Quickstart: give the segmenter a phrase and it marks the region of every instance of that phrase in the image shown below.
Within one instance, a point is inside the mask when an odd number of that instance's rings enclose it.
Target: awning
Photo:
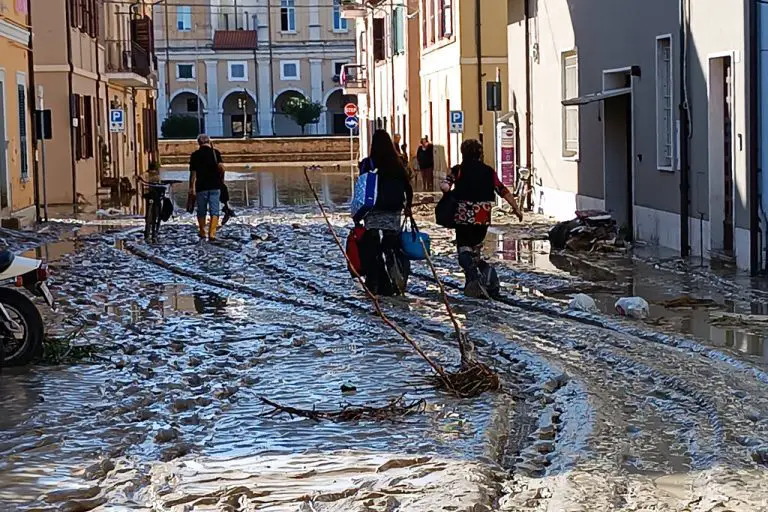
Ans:
[[[590,103],[631,93],[631,87],[625,87],[627,88],[614,89],[590,94],[574,98],[563,100],[561,105],[568,106],[578,106],[585,105]]]

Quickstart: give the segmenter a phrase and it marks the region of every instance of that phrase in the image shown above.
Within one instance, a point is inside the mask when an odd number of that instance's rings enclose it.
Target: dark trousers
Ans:
[[[422,186],[421,191],[426,192],[432,192],[434,189],[434,169],[432,168],[420,169],[422,170],[417,171],[417,176],[420,176],[422,181]]]
[[[394,264],[395,255],[400,243],[399,233],[395,231],[374,229],[368,229],[363,236],[361,250],[361,259],[366,272],[365,284],[374,295],[392,295],[396,294],[396,288],[390,279],[387,269]]]
[[[480,273],[485,271],[489,265],[482,259],[481,254],[482,245],[487,234],[488,226],[484,225],[456,225],[456,243],[458,251],[458,257],[459,263],[465,274],[467,283],[480,280]]]

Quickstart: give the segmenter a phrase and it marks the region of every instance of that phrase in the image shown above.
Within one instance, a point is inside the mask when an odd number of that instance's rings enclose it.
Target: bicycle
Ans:
[[[515,188],[513,194],[522,210],[525,211],[530,211],[532,208],[533,182],[531,169],[526,167],[518,167]],[[524,208],[527,200],[529,209]]]
[[[163,180],[159,182],[149,182],[141,178],[137,179],[147,188],[142,197],[146,200],[144,237],[146,241],[156,242],[161,222],[169,220],[173,213],[174,208],[172,200],[166,194],[173,185],[181,182],[177,180]]]

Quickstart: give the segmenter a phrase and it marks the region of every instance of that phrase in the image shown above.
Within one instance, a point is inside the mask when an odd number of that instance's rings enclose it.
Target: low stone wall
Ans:
[[[350,161],[350,137],[337,137],[327,136],[323,137],[258,138],[250,139],[214,139],[214,146],[221,152],[225,163],[313,162]],[[197,147],[196,140],[159,140],[160,161],[161,165],[187,165],[189,156]],[[357,137],[353,141],[353,150],[356,159],[359,152],[359,143]]]

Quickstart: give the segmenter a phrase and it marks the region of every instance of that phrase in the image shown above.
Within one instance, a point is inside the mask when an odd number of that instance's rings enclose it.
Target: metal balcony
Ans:
[[[341,17],[348,19],[363,18],[367,16],[366,0],[341,0]]]
[[[343,94],[348,95],[353,95],[366,94],[368,91],[368,84],[366,68],[364,65],[343,65],[340,77],[340,82],[343,88]]]
[[[131,41],[113,40],[106,42],[105,51],[106,71],[107,79],[114,84],[126,87],[131,87],[143,89],[154,89],[156,85],[156,58],[139,45]]]

